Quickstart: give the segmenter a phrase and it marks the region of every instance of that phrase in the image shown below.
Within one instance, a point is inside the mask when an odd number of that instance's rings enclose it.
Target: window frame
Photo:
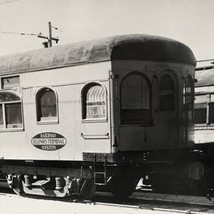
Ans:
[[[101,83],[100,82],[96,82],[92,81],[94,82],[89,82],[85,84],[81,90],[81,119],[83,123],[90,123],[107,122],[108,120],[108,96],[106,87]],[[104,89],[105,97],[105,117],[101,118],[97,117],[92,118],[88,118],[86,117],[87,113],[87,108],[86,101],[87,93],[91,87],[96,86],[94,85],[98,85],[100,86]]]
[[[130,125],[137,126],[145,126],[145,127],[154,125],[153,118],[153,114],[152,105],[153,107],[152,98],[152,86],[151,81],[147,75],[139,71],[133,71],[124,76],[120,84],[120,122],[122,126],[132,126]],[[128,114],[127,112],[131,112],[131,114],[135,114],[134,111],[134,110],[139,113],[135,113],[137,114],[141,113],[142,114],[148,115],[149,119],[141,120],[138,121],[133,119],[133,121],[121,121],[123,120],[122,115],[125,113],[121,112],[126,110],[122,108],[122,88],[124,81],[125,80],[131,76],[133,75],[137,75],[144,79],[144,80],[147,84],[148,88],[149,100],[149,109],[142,109],[136,110],[138,109],[130,110],[130,109],[124,114]]]
[[[186,112],[186,114],[188,121],[189,122],[193,123],[194,121],[194,107],[195,109],[194,102],[195,97],[194,84],[194,80],[193,76],[189,74],[190,75],[187,75],[184,79],[184,88],[182,89],[184,89],[183,93],[184,91],[183,97],[184,95],[184,108]],[[187,90],[189,87],[191,91],[189,93]],[[190,97],[191,101],[189,103],[189,99]],[[188,87],[188,83],[190,84]]]
[[[37,90],[35,94],[35,103],[36,117],[36,121],[37,125],[55,124],[57,124],[59,123],[59,110],[58,95],[56,91],[56,90],[49,86],[43,86],[45,87],[41,87],[38,89]],[[55,97],[56,101],[56,116],[50,117],[50,119],[42,119],[41,115],[40,117],[40,121],[39,119],[38,102],[38,97],[43,90],[45,90],[48,89],[54,92]],[[47,118],[49,117],[45,117],[43,118]]]
[[[195,113],[194,118],[194,123],[196,126],[201,125],[207,125],[208,124],[207,121],[207,113],[208,115],[207,111],[208,113],[207,109],[207,105],[206,104],[203,105],[206,105],[204,108],[199,107],[196,105],[194,109]],[[202,119],[206,122],[203,123],[200,123],[196,122],[196,115],[199,115],[197,114],[196,113],[197,110],[204,111],[205,111],[205,118]]]
[[[2,76],[1,78],[0,85],[2,90],[12,90],[14,88],[19,88],[20,86],[20,75],[10,75],[6,76]],[[3,80],[5,79],[16,78],[17,76],[19,80],[19,84],[18,84],[13,87],[10,87],[6,88],[8,87],[4,88],[3,85]]]
[[[176,95],[177,88],[176,79],[174,77],[174,73],[168,72],[164,72],[160,77],[158,83],[158,108],[160,112],[165,112],[163,113],[169,112],[173,112],[177,111],[177,93]],[[172,109],[162,109],[161,106],[161,96],[165,96],[168,95],[173,95],[174,99],[174,108]],[[161,81],[164,76],[169,76],[171,78],[173,85],[173,89],[162,89],[161,91]],[[172,93],[168,93],[168,91],[170,91],[173,90]]]
[[[209,92],[211,93],[197,93],[196,92],[195,97],[200,96],[204,96],[202,95],[206,96],[206,102],[202,102],[196,103],[194,105],[194,111],[195,109],[199,109],[198,107],[199,105],[203,105],[206,106],[206,119],[205,117],[206,122],[204,123],[197,123],[196,125],[195,120],[195,116],[194,118],[194,122],[196,127],[199,126],[199,127],[201,126],[205,126],[205,125],[207,126],[212,125],[213,127],[214,123],[214,122],[210,122],[210,105],[211,103],[214,104],[214,99],[212,102],[211,98],[213,94],[214,97],[214,92]]]
[[[0,126],[0,132],[10,132],[23,131],[24,129],[24,122],[23,105],[23,101],[21,96],[17,93],[8,89],[9,90],[0,90],[0,94],[1,92],[6,93],[13,94],[18,97],[19,97],[19,100],[13,101],[8,101],[0,102],[0,105],[2,105],[2,114],[3,126]],[[22,122],[19,127],[6,127],[8,126],[7,122],[6,109],[6,105],[10,104],[20,104],[20,110],[21,122]],[[15,123],[14,125],[16,125]]]
[[[203,96],[205,96],[204,102],[200,101],[201,102],[195,102],[194,105],[194,123],[196,126],[207,125],[208,123],[207,117],[208,115],[208,103],[209,99],[208,94],[204,94],[198,93],[200,94],[195,94],[195,100],[197,100],[196,97]],[[196,123],[195,118],[196,120],[195,115],[196,109],[205,109],[206,113],[205,111],[205,123]]]

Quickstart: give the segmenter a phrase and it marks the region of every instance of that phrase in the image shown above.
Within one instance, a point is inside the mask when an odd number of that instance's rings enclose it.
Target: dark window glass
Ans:
[[[6,118],[6,123],[8,128],[16,128],[20,127],[22,123],[21,108],[21,103],[12,103],[8,104],[5,104]]]
[[[208,109],[204,108],[197,108],[199,109],[195,109],[194,122],[196,124],[205,124],[206,122],[206,110]]]
[[[0,126],[3,126],[3,115],[2,104],[0,104]]]
[[[4,128],[23,128],[23,127],[21,104],[22,106],[20,97],[16,94],[12,92],[7,91],[3,91],[1,92],[0,93],[0,102],[1,100],[0,109],[0,125],[1,129]]]
[[[20,81],[19,76],[14,76],[16,77],[8,77],[0,79],[2,80],[2,88],[5,89],[11,89],[15,87],[18,87],[20,85]]]
[[[161,78],[160,83],[160,110],[163,111],[171,111],[175,110],[175,87],[174,82],[171,76],[169,75],[165,75]]]
[[[37,119],[39,121],[44,120],[48,120],[55,119],[56,115],[57,117],[56,102],[56,96],[53,90],[52,90],[48,88],[43,88],[45,89],[40,90],[38,94],[37,95],[37,114],[38,112]]]
[[[149,110],[150,106],[149,89],[148,84],[145,79],[141,75],[135,74],[133,74],[129,76],[123,81],[122,88],[122,109],[142,109]]]
[[[151,92],[151,88],[149,85],[148,81],[143,75],[135,73],[127,76],[122,83],[121,90],[121,123],[124,124],[152,124],[151,103],[151,98],[150,96]]]
[[[92,84],[90,85],[84,89],[83,96],[83,119],[102,118],[106,118],[106,95],[104,87],[98,84]]]
[[[185,95],[186,102],[185,100],[186,104],[186,110],[188,113],[188,120],[191,121],[193,120],[193,116],[194,102],[194,85],[193,78],[189,75],[186,80],[186,97]]]
[[[194,85],[193,80],[191,76],[188,76],[186,80],[186,104],[190,105],[191,106],[191,110],[192,109],[194,102]]]
[[[214,103],[209,103],[209,123],[214,123]]]

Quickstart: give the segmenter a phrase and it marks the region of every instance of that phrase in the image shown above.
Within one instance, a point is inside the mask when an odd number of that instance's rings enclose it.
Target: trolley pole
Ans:
[[[49,28],[49,47],[52,47],[52,29],[51,22],[48,22]]]

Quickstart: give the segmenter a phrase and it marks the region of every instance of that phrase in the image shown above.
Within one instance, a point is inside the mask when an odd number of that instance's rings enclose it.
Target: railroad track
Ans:
[[[157,211],[162,211],[176,213],[209,213],[214,213],[214,203],[212,199],[211,201],[204,197],[195,196],[191,196],[177,195],[177,196],[169,194],[161,194],[136,191],[130,197],[130,198],[123,202],[116,203],[119,206],[132,206],[136,208],[137,209],[145,209]],[[97,193],[94,199],[97,203],[102,203],[105,201],[106,204],[111,204],[109,205],[115,204],[115,199],[114,199],[110,193],[105,193],[105,197],[103,193]],[[107,197],[110,197],[109,202],[107,198]],[[100,198],[101,195],[103,198]]]
[[[183,203],[195,205],[200,205],[213,206],[214,208],[214,198],[212,197],[198,196],[184,195],[166,194],[156,193],[148,192],[144,193],[146,192],[135,191],[131,197],[131,198],[147,200],[159,201],[172,202],[179,203]]]
[[[93,200],[94,201],[84,201],[68,199],[61,199],[42,197],[35,196],[35,197],[30,196],[21,197],[12,193],[7,191],[0,193],[0,197],[7,197],[14,200],[21,200],[19,201],[28,200],[33,200],[36,202],[45,201],[48,203],[52,203],[56,204],[60,203],[64,203],[68,206],[80,206],[93,205],[94,209],[99,209],[101,206],[103,210],[107,208],[116,209],[120,209],[120,211],[125,210],[121,213],[127,213],[130,209],[132,214],[141,211],[142,214],[150,212],[155,213],[176,213],[195,214],[214,213],[214,204],[212,200],[208,203],[208,199],[200,197],[194,196],[176,196],[163,194],[145,193],[137,191],[127,200],[122,202],[117,201],[110,193],[97,192]]]

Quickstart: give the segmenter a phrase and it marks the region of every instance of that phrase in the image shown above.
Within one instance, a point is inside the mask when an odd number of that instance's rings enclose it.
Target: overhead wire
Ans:
[[[177,16],[170,19],[175,19],[188,17],[195,16],[200,16],[212,14],[214,13],[214,11],[209,11],[207,12],[198,13],[188,14],[190,15]],[[14,34],[23,36],[37,36],[42,34],[28,33],[23,33],[6,31],[2,31],[1,34]],[[138,22],[122,24],[123,25],[119,24],[108,25],[106,26],[105,24],[105,28],[108,27],[106,28],[110,27],[115,26],[115,27],[119,25],[124,27],[125,26],[129,25],[130,26],[134,26],[131,24],[133,24],[137,25],[142,23],[146,21],[138,21]],[[60,38],[65,40],[72,39],[73,42],[75,40],[78,41],[80,40],[80,38],[77,38],[73,37],[69,34],[65,34],[66,36]],[[8,0],[2,1],[0,0],[0,4],[4,4],[17,1],[21,1],[19,0]],[[61,33],[66,31],[60,29],[60,28],[54,26],[50,26],[54,29],[60,32]],[[87,27],[87,29],[98,29],[103,28],[100,26],[98,27]],[[200,60],[196,61],[199,62],[203,62]],[[22,40],[17,40],[20,41]],[[164,20],[163,18],[162,20]],[[207,61],[209,61],[208,59]]]
[[[17,1],[21,1],[19,0],[9,0],[5,1],[0,1],[0,4],[4,4],[11,3]]]
[[[11,32],[1,31],[0,33],[5,34],[10,34],[23,35],[33,36],[37,36],[39,34],[29,33],[25,33]]]
[[[0,34],[11,34],[15,35],[28,36],[27,38],[19,39],[15,41],[7,43],[1,44],[1,46],[11,46],[9,45],[14,44],[24,40],[32,38],[30,37],[33,36],[37,36],[41,34],[40,32],[40,34],[30,33],[16,32],[4,31],[0,31]]]

